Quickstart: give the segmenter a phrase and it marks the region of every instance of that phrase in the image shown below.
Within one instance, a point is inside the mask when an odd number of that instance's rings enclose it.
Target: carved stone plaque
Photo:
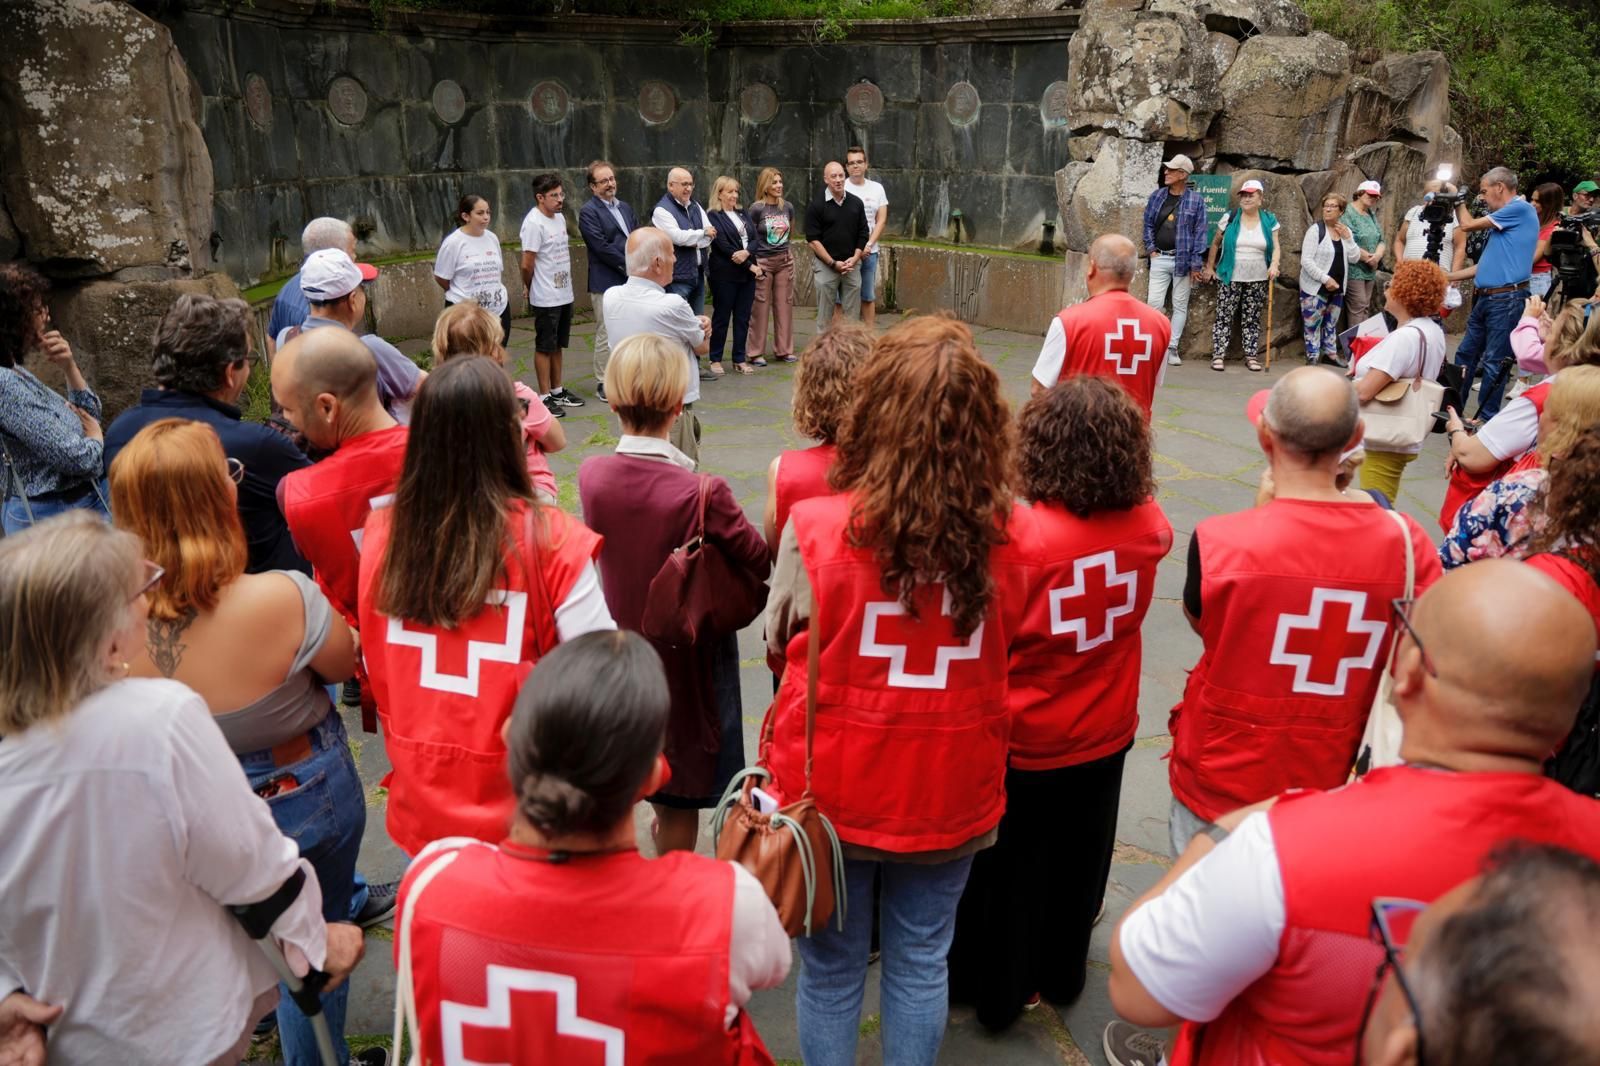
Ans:
[[[554,81],[543,81],[535,86],[530,95],[530,108],[535,119],[543,123],[552,124],[559,123],[567,118],[570,108],[570,98],[563,86]]]
[[[270,129],[272,122],[272,94],[264,78],[257,74],[247,74],[244,85],[244,103],[246,112],[250,120],[258,129],[265,130]]]
[[[967,81],[960,81],[951,86],[945,99],[945,108],[949,121],[956,126],[967,126],[976,121],[979,115],[981,103],[977,89]]]
[[[653,80],[642,83],[638,96],[638,108],[640,116],[647,124],[658,125],[668,122],[675,114],[677,102],[673,89],[663,81]]]
[[[331,112],[337,120],[346,125],[352,126],[360,124],[367,113],[368,103],[367,93],[360,83],[350,76],[339,76],[333,80],[328,90],[328,105]]]
[[[453,125],[459,122],[464,116],[466,108],[466,100],[464,92],[458,83],[449,79],[443,79],[436,84],[432,92],[432,106],[437,116],[447,125]]]
[[[1070,94],[1068,83],[1064,81],[1055,81],[1048,86],[1042,97],[1040,105],[1042,122],[1046,129],[1061,128],[1067,126]]]
[[[861,125],[873,123],[881,117],[884,105],[884,100],[881,90],[874,84],[869,81],[861,81],[851,87],[845,94],[845,105],[848,117],[854,124]]]
[[[750,84],[743,89],[740,96],[741,113],[745,120],[754,123],[764,123],[770,121],[777,114],[778,104],[776,93],[770,86],[760,82]]]

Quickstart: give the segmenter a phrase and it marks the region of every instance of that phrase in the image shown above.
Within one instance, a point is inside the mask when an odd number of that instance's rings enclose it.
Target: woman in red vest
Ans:
[[[792,506],[800,500],[832,493],[827,474],[835,458],[838,429],[850,405],[856,370],[871,350],[876,334],[865,326],[849,324],[834,327],[813,340],[805,350],[794,376],[792,407],[794,427],[798,433],[819,443],[809,448],[784,450],[770,463],[763,526],[769,546],[775,551]]]
[[[800,501],[782,533],[767,615],[770,659],[786,664],[762,748],[772,790],[786,803],[810,791],[845,843],[846,919],[798,942],[804,963],[798,986],[799,1038],[807,1066],[854,1064],[869,948],[871,879],[881,873],[882,1029],[886,1062],[933,1063],[948,1012],[947,959],[957,906],[975,853],[993,844],[1005,800],[1003,782],[1011,719],[1006,700],[1008,657],[1027,594],[1025,559],[1009,539],[1012,426],[997,372],[978,355],[967,327],[945,315],[903,321],[880,339],[859,372],[872,386],[858,391],[840,432],[831,482],[841,494]],[[819,640],[819,680],[813,758],[808,759],[806,701],[808,642]]]
[[[508,838],[498,846],[462,839],[438,841],[416,858],[403,884],[397,924],[397,1031],[406,1024],[423,1062],[604,1062],[610,1066],[751,1066],[772,1061],[744,1008],[753,991],[782,983],[791,963],[787,936],[759,882],[742,867],[681,851],[646,861],[636,848],[633,805],[658,790],[669,777],[662,748],[671,699],[659,658],[645,639],[625,632],[587,634],[549,653],[524,684],[505,730],[515,811]]]
[[[1143,411],[1124,389],[1104,377],[1073,377],[1038,396],[1025,407],[1020,418],[1019,470],[1022,492],[1033,504],[1014,519],[1013,536],[1021,540],[1023,522],[1030,520],[1039,565],[1028,592],[1022,630],[1012,649],[1008,696],[1013,718],[1006,786],[1007,805],[996,846],[977,855],[960,910],[950,968],[957,997],[975,1003],[980,1023],[1002,1029],[1042,995],[1057,1005],[1071,1004],[1083,990],[1090,935],[1104,892],[1112,858],[1124,760],[1137,732],[1142,623],[1151,601],[1157,566],[1172,544],[1172,525],[1153,498],[1152,441]]]
[[[519,686],[537,660],[560,642],[593,630],[614,628],[593,564],[601,539],[562,511],[536,503],[522,450],[520,414],[505,371],[486,357],[465,357],[446,363],[429,377],[414,406],[406,456],[392,507],[374,511],[365,523],[358,600],[362,648],[393,770],[388,776],[387,831],[401,850],[413,855],[434,838],[464,835],[495,841],[503,836],[515,803],[504,777],[506,750],[500,734]]]

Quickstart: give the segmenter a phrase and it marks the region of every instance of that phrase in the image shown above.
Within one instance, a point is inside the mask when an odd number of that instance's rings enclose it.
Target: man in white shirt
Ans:
[[[673,281],[674,246],[667,234],[654,227],[641,227],[629,235],[626,248],[626,264],[629,276],[627,282],[604,293],[604,313],[613,347],[637,333],[655,333],[681,343],[691,364],[697,366],[697,356],[709,352],[711,321],[706,316],[697,314],[682,296],[666,288]],[[670,442],[691,459],[697,459],[701,424],[691,408],[699,398],[699,378],[692,373],[684,397],[684,414],[674,425]]]
[[[861,322],[870,327],[875,325],[875,307],[876,279],[879,265],[878,242],[886,226],[888,201],[885,189],[881,183],[866,177],[868,162],[866,152],[861,146],[853,145],[847,149],[846,158],[847,180],[845,186],[846,192],[862,200],[870,231],[865,256],[859,266],[861,282]]]
[[[539,396],[554,417],[565,417],[563,408],[584,406],[584,401],[564,388],[561,383],[563,350],[569,344],[574,298],[571,276],[570,244],[563,214],[564,192],[559,174],[548,173],[535,176],[532,183],[536,202],[523,221],[520,232],[522,248],[521,273],[535,321],[535,364]]]

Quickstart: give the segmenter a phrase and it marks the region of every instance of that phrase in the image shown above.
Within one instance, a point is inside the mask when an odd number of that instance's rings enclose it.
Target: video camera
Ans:
[[[1458,206],[1466,202],[1469,194],[1466,189],[1447,194],[1442,191],[1425,194],[1418,220],[1426,226],[1426,240],[1425,259],[1434,262],[1440,261],[1446,227],[1455,220]],[[1435,179],[1448,184],[1454,169],[1446,163],[1438,168]]]
[[[1549,238],[1547,256],[1557,277],[1551,290],[1559,286],[1560,294],[1566,298],[1586,299],[1594,295],[1596,288],[1596,272],[1589,250],[1584,246],[1582,232],[1586,228],[1592,231],[1600,226],[1600,208],[1580,214],[1561,217]]]

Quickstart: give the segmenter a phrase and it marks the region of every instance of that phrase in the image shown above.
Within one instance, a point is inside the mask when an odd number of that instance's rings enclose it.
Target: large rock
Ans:
[[[137,401],[139,390],[152,384],[149,363],[152,339],[159,320],[181,294],[194,293],[226,298],[240,295],[234,283],[223,274],[209,274],[200,278],[128,283],[97,281],[58,285],[49,300],[52,320],[71,344],[85,375],[102,397],[107,420]],[[41,376],[48,376],[49,371],[40,369]]]
[[[1448,90],[1450,69],[1447,58],[1439,51],[1426,51],[1409,54],[1387,56],[1353,79],[1341,144],[1350,149],[1378,141],[1398,141],[1422,148],[1432,157],[1444,138],[1449,112]]]
[[[1350,51],[1346,44],[1320,32],[1303,37],[1255,37],[1245,41],[1220,83],[1223,113],[1215,125],[1219,153],[1252,166],[1275,169],[1320,170],[1331,166],[1342,129],[1350,71]]]
[[[4,195],[28,255],[55,276],[93,276],[135,266],[166,266],[180,272],[209,266],[213,183],[210,159],[196,119],[199,101],[168,30],[120,0],[8,0],[0,6],[0,39],[6,42],[6,61],[0,65],[0,148],[5,155]]]
[[[1366,179],[1366,175],[1347,157],[1340,157],[1330,169],[1302,174],[1298,178],[1308,209],[1313,211],[1330,192],[1340,194],[1348,200],[1358,185]]]
[[[1257,35],[1278,36],[1297,36],[1309,33],[1311,26],[1310,18],[1294,0],[1151,0],[1147,8],[1155,12],[1193,15],[1199,18],[1208,30],[1227,34],[1235,39],[1244,40]]]
[[[1424,183],[1431,174],[1427,156],[1421,149],[1398,142],[1382,142],[1363,147],[1352,156],[1352,162],[1369,179],[1378,180],[1384,192],[1378,204],[1377,214],[1385,241],[1391,243],[1406,210],[1421,202]]]
[[[1172,16],[1138,13],[1109,13],[1084,20],[1068,47],[1069,126],[1073,134],[1104,130],[1123,137],[1151,140],[1195,140],[1205,135],[1218,108],[1221,72],[1216,69],[1216,55],[1203,25],[1194,16]]]
[[[1059,204],[1066,244],[1069,249],[1086,252],[1095,237],[1108,232],[1121,232],[1137,244],[1142,244],[1143,210],[1148,197],[1157,186],[1158,169],[1163,157],[1163,144],[1109,137],[1094,160],[1069,187],[1070,173],[1084,164],[1070,164],[1058,174],[1058,189],[1067,195]]]

